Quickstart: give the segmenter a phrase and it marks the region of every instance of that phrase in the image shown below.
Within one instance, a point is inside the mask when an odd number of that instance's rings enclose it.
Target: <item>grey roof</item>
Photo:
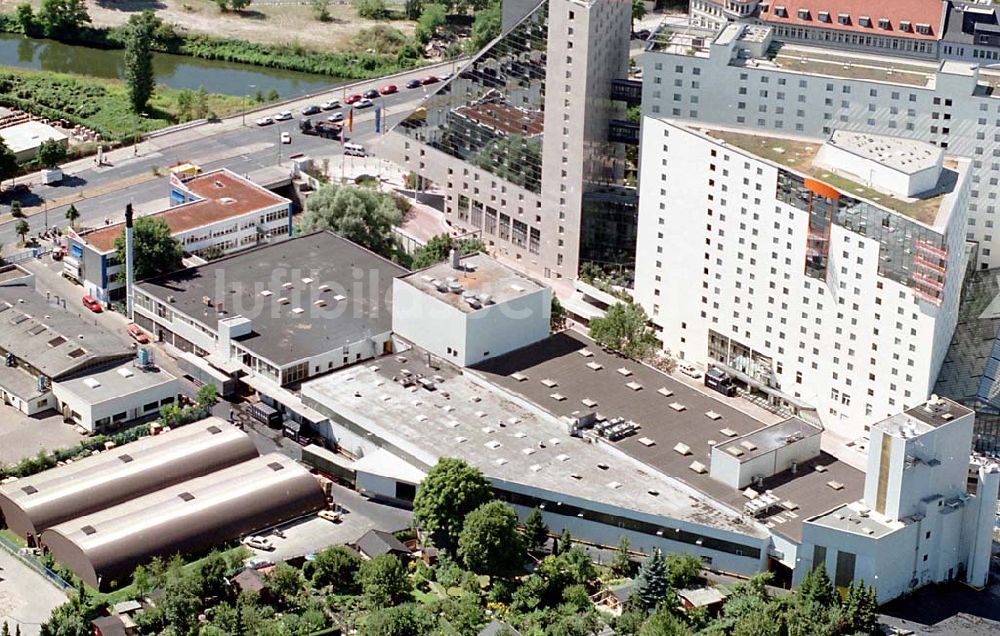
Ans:
[[[719,444],[721,450],[725,451],[736,446],[741,452],[736,456],[741,464],[786,446],[789,438],[801,439],[821,435],[821,429],[796,417],[792,417],[776,424],[760,428],[755,431],[728,440]],[[752,446],[754,450],[748,450]]]
[[[314,512],[325,506],[325,495],[318,482],[307,470],[285,455],[273,453],[182,482],[118,505],[62,523],[45,531],[41,539],[57,561],[73,570],[83,581],[94,587],[125,579],[137,565],[154,557],[197,552],[261,529]]]
[[[520,632],[507,623],[496,619],[493,619],[479,631],[477,636],[521,636]]]
[[[177,380],[173,375],[157,367],[146,369],[139,368],[130,362],[127,362],[92,373],[57,382],[61,388],[72,393],[91,404],[95,404],[145,391]]]
[[[139,282],[139,289],[170,305],[172,310],[204,323],[210,329],[217,330],[219,319],[241,315],[252,321],[252,334],[238,339],[240,344],[259,356],[279,365],[300,361],[391,330],[391,295],[393,280],[407,270],[331,232],[317,232],[243,252],[199,266]],[[215,308],[205,306],[205,297],[212,299]],[[216,310],[221,302],[224,315]],[[326,302],[322,308],[315,304],[320,301]],[[286,305],[279,299],[289,299]]]
[[[370,558],[384,554],[409,554],[410,552],[403,543],[398,540],[393,534],[375,529],[371,529],[354,542],[361,553]]]
[[[100,510],[173,484],[256,457],[257,451],[252,441],[246,434],[223,420],[213,417],[140,440],[24,478],[0,487],[0,507],[8,527],[19,536],[36,535],[52,525]]]
[[[78,299],[66,299],[66,308],[48,300],[30,286],[13,285],[0,287],[0,347],[54,380],[106,361],[130,359],[134,354],[130,347],[121,339],[99,324],[94,316],[80,304]]]
[[[103,616],[93,620],[91,624],[100,636],[127,636],[127,631],[123,622],[119,616]]]
[[[0,384],[6,391],[23,400],[29,400],[39,396],[43,393],[38,390],[38,382],[37,377],[31,374],[27,369],[20,367],[8,367],[0,360]]]
[[[973,44],[978,30],[994,28],[998,25],[997,13],[994,7],[951,2],[946,13],[946,20],[942,40],[949,42]]]
[[[515,270],[484,254],[478,253],[460,258],[460,269],[453,268],[449,261],[442,262],[400,278],[406,282],[427,294],[468,314],[476,310],[465,300],[466,294],[474,294],[478,297],[488,296],[495,303],[503,303],[543,289],[542,285]],[[461,290],[458,294],[446,288],[450,278],[461,286]]]
[[[486,362],[476,367],[487,379],[559,416],[588,410],[581,401],[589,398],[597,403],[594,410],[607,417],[622,417],[642,425],[639,434],[611,443],[619,450],[734,509],[741,510],[746,500],[741,492],[689,467],[695,460],[709,467],[712,446],[728,439],[721,429],[729,429],[740,436],[760,429],[764,423],[714,397],[709,390],[701,391],[637,362],[606,352],[583,336],[567,332]],[[765,520],[772,531],[798,541],[803,519],[860,497],[863,491],[864,473],[823,452],[819,457],[802,466],[795,476],[785,472],[764,480],[764,488],[801,507],[794,514],[778,513]],[[692,452],[685,456],[673,449],[679,443],[687,445]],[[844,484],[843,490],[835,490],[825,485],[830,480]],[[566,398],[560,402],[549,396],[555,391]],[[543,378],[557,382],[555,388],[542,384]],[[630,381],[640,385],[642,389],[634,390],[626,386]],[[520,381],[510,376],[518,372],[528,379]],[[588,367],[588,363],[602,365],[598,371]],[[626,368],[631,374],[625,377],[617,371]],[[814,471],[817,465],[826,466],[826,472]],[[652,440],[652,445],[641,444],[642,437]],[[684,406],[682,411],[671,408],[672,403]],[[710,420],[708,412],[714,412],[719,418]],[[658,392],[661,388],[670,392],[669,397]]]

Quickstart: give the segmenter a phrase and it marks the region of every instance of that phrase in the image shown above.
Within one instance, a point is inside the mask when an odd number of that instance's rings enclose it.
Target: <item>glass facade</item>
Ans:
[[[548,3],[542,3],[494,45],[482,52],[458,74],[443,85],[395,128],[396,132],[444,152],[536,193],[540,192],[542,168]],[[511,231],[515,237],[521,237],[522,228],[516,226],[508,230],[501,225],[501,231]],[[494,210],[492,220],[494,228],[497,222]]]
[[[852,232],[879,241],[878,275],[909,286],[920,299],[940,307],[942,303],[948,255],[945,236],[906,217],[843,194],[822,182],[779,169],[777,192],[777,198],[787,204],[809,213],[809,231],[805,269],[807,275],[824,280],[835,272],[828,272],[827,267],[831,224],[839,225]]]
[[[634,279],[638,222],[638,198],[634,188],[621,187],[615,188],[607,187],[600,190],[587,193],[583,196],[580,241],[580,264],[589,263],[615,278],[616,283],[631,287]]]

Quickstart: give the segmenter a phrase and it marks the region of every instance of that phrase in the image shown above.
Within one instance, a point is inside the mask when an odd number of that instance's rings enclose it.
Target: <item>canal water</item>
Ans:
[[[345,82],[340,78],[267,68],[223,61],[206,60],[185,56],[154,53],[154,69],[157,82],[172,88],[197,90],[202,85],[210,92],[233,95],[253,95],[259,90],[265,95],[273,89],[283,98],[315,92]],[[81,74],[104,78],[122,78],[124,50],[108,50],[62,43],[50,40],[27,38],[14,34],[0,33],[0,65],[57,72]]]

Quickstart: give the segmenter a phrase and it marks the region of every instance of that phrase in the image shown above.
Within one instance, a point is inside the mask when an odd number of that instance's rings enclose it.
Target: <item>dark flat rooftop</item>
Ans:
[[[641,427],[637,434],[612,444],[618,449],[649,465],[738,510],[748,501],[741,492],[689,468],[695,460],[709,467],[712,446],[730,439],[732,433],[742,436],[761,428],[764,423],[711,396],[632,360],[609,353],[581,335],[565,332],[530,346],[486,362],[474,369],[493,382],[528,399],[556,416],[565,416],[577,411],[595,410],[606,418],[620,417],[637,422]],[[771,491],[782,500],[797,503],[798,509],[773,514],[762,521],[773,531],[797,541],[801,538],[801,521],[861,497],[863,491],[864,473],[823,452],[819,457],[800,467],[796,475],[786,472],[765,480],[763,489]],[[683,455],[673,449],[679,442],[690,447],[691,454]],[[585,398],[597,403],[591,408],[582,403]],[[843,485],[836,490],[826,484],[832,481]],[[520,381],[510,376],[516,372],[527,378]],[[552,380],[555,386],[543,385],[542,380]],[[553,392],[564,396],[563,400],[553,399]],[[661,388],[671,393],[668,397],[658,392]],[[635,383],[642,388],[630,388],[627,383]],[[623,368],[631,373],[626,376],[618,371]],[[818,465],[826,468],[820,472],[815,471]],[[679,412],[672,405],[684,406]]]
[[[146,280],[138,284],[140,289],[167,304],[175,311],[202,322],[217,331],[219,319],[241,315],[252,321],[252,334],[238,339],[241,344],[256,354],[278,365],[300,361],[391,330],[391,296],[393,280],[407,270],[331,232],[317,232],[243,252],[202,265]],[[223,303],[224,315],[217,311],[219,301]],[[212,299],[213,307],[205,305],[205,297]]]

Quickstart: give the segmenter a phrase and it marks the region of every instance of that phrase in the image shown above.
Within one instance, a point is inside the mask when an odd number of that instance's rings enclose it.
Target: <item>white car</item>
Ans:
[[[373,106],[373,101],[367,98],[363,98],[355,103],[354,107],[358,109],[368,108]]]
[[[332,123],[336,123],[344,121],[344,114],[341,112],[339,112],[327,117],[327,121]]]
[[[268,116],[260,118],[256,120],[256,125],[261,126],[266,126],[270,125],[274,123],[274,119]]]
[[[280,140],[282,144],[290,144],[291,142],[291,136],[289,132],[282,132],[280,136]]]
[[[337,109],[341,107],[339,100],[332,100],[325,102],[320,105],[321,110],[325,111]]]
[[[702,374],[693,364],[685,362],[678,363],[677,369],[682,373],[692,378],[697,379],[702,377]]]
[[[252,548],[264,551],[271,551],[275,549],[274,545],[267,537],[256,535],[247,537],[243,540],[243,544]]]
[[[292,111],[286,110],[280,112],[274,117],[275,121],[282,121],[291,120],[293,117]]]

